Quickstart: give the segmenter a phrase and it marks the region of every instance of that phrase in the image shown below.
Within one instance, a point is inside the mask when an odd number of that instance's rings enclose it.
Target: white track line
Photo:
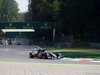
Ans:
[[[100,62],[100,61],[90,61],[93,62]]]

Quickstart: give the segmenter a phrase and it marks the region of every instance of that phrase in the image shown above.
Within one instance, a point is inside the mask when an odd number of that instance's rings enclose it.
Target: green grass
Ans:
[[[63,55],[62,56],[69,58],[67,57],[72,58],[100,58],[100,54],[91,53],[87,53],[77,52],[59,52]],[[58,52],[53,52],[56,54]]]
[[[63,49],[55,49],[55,47],[53,46],[39,46],[42,47],[44,49],[48,50],[47,51],[56,53],[59,52],[65,57],[78,58],[82,58],[80,57],[85,58],[100,58],[100,49],[91,48],[87,47],[82,47],[68,48],[63,47],[65,48]]]
[[[96,49],[94,50],[100,50],[100,49],[95,48],[91,48],[87,46],[88,47],[84,46],[86,47],[82,46],[76,46],[72,48],[68,48],[64,47],[63,50],[68,49],[75,49],[84,50],[82,49],[86,50],[90,49],[89,50],[91,49],[92,50]],[[55,49],[56,51],[55,46],[48,46],[42,45],[44,46],[41,45],[37,45],[43,48],[50,49]]]

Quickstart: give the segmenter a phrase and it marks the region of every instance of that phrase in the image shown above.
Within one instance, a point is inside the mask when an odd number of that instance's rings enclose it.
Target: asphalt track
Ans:
[[[39,47],[35,45],[12,45],[10,46],[0,46],[0,62],[13,62],[28,63],[41,63],[56,64],[71,64],[78,65],[76,64],[87,65],[100,65],[100,62],[94,62],[80,61],[71,61],[68,59],[64,60],[52,59],[40,59],[36,58],[30,59],[29,56],[29,52],[30,52],[35,49]]]
[[[100,63],[98,62],[92,62],[76,61],[72,61],[68,59],[64,60],[52,59],[40,59],[36,58],[32,59],[29,58],[29,52],[30,52],[35,49],[39,47],[34,45],[30,46],[32,45],[13,45],[11,46],[0,46],[0,75],[100,75]]]

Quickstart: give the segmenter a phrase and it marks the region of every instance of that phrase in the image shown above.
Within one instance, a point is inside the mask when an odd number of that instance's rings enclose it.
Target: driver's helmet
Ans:
[[[46,53],[47,53],[47,51],[43,51]]]

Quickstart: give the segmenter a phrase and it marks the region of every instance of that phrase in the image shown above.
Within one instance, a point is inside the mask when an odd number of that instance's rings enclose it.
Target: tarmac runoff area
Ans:
[[[30,59],[28,56],[29,52],[32,51],[33,48],[36,48],[36,46],[6,46],[8,47],[2,46],[4,47],[0,47],[0,75],[100,75],[100,64],[99,62],[95,62],[81,61],[73,61],[74,59],[64,58],[65,59],[57,60],[46,60],[40,59],[34,58],[36,59]],[[79,59],[75,59],[76,60],[77,60]]]
[[[89,65],[75,64],[51,64],[37,63],[23,63],[9,62],[0,62],[0,75],[100,75],[100,66],[98,65]]]

